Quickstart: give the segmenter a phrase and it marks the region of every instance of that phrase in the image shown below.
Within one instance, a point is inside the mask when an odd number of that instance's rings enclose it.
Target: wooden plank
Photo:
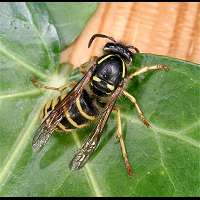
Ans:
[[[119,3],[113,2],[105,3],[100,3],[100,4],[96,12],[89,21],[77,40],[73,43],[71,47],[63,51],[61,58],[61,62],[65,62],[67,61],[77,66],[87,61],[92,56],[99,56],[102,52],[102,48],[106,41],[105,39],[96,39],[89,50],[87,47],[88,41],[93,34],[98,33],[106,34],[126,43],[131,44],[139,48],[141,52],[147,52],[161,55],[165,55],[200,63],[200,3],[188,3],[166,2],[160,3],[156,2],[152,3],[137,2]]]

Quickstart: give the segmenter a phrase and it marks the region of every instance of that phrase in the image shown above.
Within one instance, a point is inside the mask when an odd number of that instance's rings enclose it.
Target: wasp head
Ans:
[[[132,62],[132,58],[135,53],[139,53],[139,50],[135,47],[130,45],[126,45],[122,43],[116,41],[111,37],[101,34],[94,34],[91,38],[89,42],[88,47],[89,48],[95,38],[98,37],[106,38],[112,41],[113,42],[110,42],[106,43],[103,49],[104,52],[108,53],[112,53],[120,55],[128,64]],[[132,49],[133,51],[129,50]]]

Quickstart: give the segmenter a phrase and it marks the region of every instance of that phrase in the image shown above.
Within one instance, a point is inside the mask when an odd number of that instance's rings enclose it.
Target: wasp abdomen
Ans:
[[[84,117],[89,120],[94,120],[97,115],[99,112],[95,105],[94,104],[94,99],[90,93],[88,93],[90,92],[84,89],[80,97],[76,99],[76,104],[79,110],[80,114]]]
[[[84,89],[79,97],[73,102],[71,102],[71,104],[68,110],[67,110],[63,107],[64,112],[64,116],[60,122],[57,127],[57,130],[63,131],[67,131],[72,129],[81,128],[87,126],[89,122],[90,121],[94,120],[99,112],[98,110],[93,103],[93,99],[91,95]],[[46,117],[49,113],[65,96],[59,96],[59,97],[48,102],[45,106],[43,110],[43,117]]]

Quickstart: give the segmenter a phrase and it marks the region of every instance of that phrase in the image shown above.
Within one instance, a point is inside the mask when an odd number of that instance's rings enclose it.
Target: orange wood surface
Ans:
[[[103,39],[96,39],[90,49],[87,48],[88,41],[93,34],[98,33],[106,34],[115,38],[116,39],[135,46],[142,52],[164,55],[170,56],[198,63],[200,63],[200,3],[191,3],[165,2],[161,3],[157,2],[152,3],[138,2],[134,3],[130,2],[123,3],[111,2],[100,3],[95,13],[86,25],[86,26],[78,38],[68,49],[62,52],[61,62],[69,62],[78,67],[82,63],[86,62],[92,56],[97,55],[97,56],[101,55],[103,46],[107,40]]]

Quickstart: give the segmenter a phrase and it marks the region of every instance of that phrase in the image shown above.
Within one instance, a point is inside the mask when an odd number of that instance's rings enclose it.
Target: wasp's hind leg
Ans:
[[[139,116],[141,120],[144,124],[145,126],[150,127],[151,127],[149,122],[147,122],[149,121],[145,119],[144,115],[137,102],[134,96],[133,96],[127,92],[125,91],[123,91],[123,95],[125,95],[134,105],[135,106]]]
[[[157,64],[157,65],[150,66],[146,66],[141,68],[137,70],[133,73],[131,73],[128,77],[129,79],[133,78],[133,77],[149,71],[153,71],[162,70],[168,71],[169,69],[169,67],[165,65],[161,64]]]
[[[117,129],[116,132],[117,138],[119,139],[122,155],[124,159],[125,166],[127,170],[128,175],[131,176],[132,174],[132,167],[128,159],[128,156],[125,145],[122,133],[121,121],[120,110],[121,109],[117,108],[113,111],[117,111],[115,112],[116,114]]]
[[[84,63],[79,67],[79,71],[84,74],[85,74],[94,63],[96,63],[98,57],[96,56],[94,56],[90,58],[90,60],[85,63]]]

